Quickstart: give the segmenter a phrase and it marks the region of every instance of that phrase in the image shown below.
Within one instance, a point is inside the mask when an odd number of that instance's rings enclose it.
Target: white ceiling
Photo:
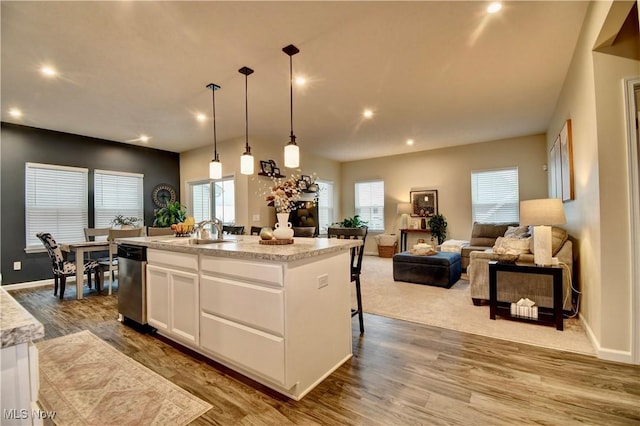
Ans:
[[[211,116],[211,92],[204,86],[213,81],[223,88],[215,93],[218,142],[245,137],[244,78],[237,70],[245,65],[256,70],[249,78],[249,132],[255,156],[260,157],[260,140],[286,144],[289,134],[289,57],[280,50],[292,42],[301,52],[293,57],[294,75],[304,74],[310,82],[303,88],[294,90],[294,129],[300,148],[340,162],[545,132],[563,82],[587,7],[587,2],[561,1],[505,2],[500,14],[486,15],[487,2],[161,2],[1,2],[1,83],[2,121],[153,147],[178,152],[213,144],[211,121],[199,124],[193,116],[197,111]],[[37,70],[44,63],[56,66],[61,76],[45,80]],[[19,107],[25,115],[18,121],[7,114],[10,107]],[[370,121],[362,119],[363,108],[372,108],[376,113]],[[147,144],[134,140],[143,133],[152,137]],[[409,137],[416,141],[412,148],[404,143]]]

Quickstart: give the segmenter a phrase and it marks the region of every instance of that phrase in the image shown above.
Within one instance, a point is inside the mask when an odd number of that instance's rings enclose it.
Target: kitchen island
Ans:
[[[293,245],[261,245],[256,236],[237,236],[236,240],[207,244],[197,244],[195,239],[164,236],[118,239],[118,243],[147,247],[146,285],[147,321],[159,334],[231,368],[295,400],[299,400],[352,356],[350,301],[350,248],[361,245],[361,241],[318,238],[296,238]]]
[[[2,412],[0,424],[5,425],[23,425],[42,424],[42,420],[33,414],[39,409],[37,404],[39,385],[39,369],[37,348],[32,341],[45,337],[43,325],[15,300],[5,289],[0,287],[0,356],[1,366],[0,397],[0,408]]]

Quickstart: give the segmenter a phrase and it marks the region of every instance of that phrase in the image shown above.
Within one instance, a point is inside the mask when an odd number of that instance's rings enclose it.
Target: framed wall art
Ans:
[[[412,208],[411,217],[431,217],[438,213],[438,195],[437,190],[418,190],[414,191],[410,191],[410,197]]]
[[[549,192],[551,198],[562,198],[562,175],[561,171],[560,136],[558,136],[550,151],[550,161],[548,169],[549,173]]]
[[[562,201],[574,200],[574,187],[572,153],[571,119],[568,119],[562,129],[559,136],[560,140],[560,149],[562,181]]]

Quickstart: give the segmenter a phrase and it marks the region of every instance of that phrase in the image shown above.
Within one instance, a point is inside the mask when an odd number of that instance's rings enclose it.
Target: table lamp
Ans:
[[[412,207],[411,203],[398,203],[397,206],[397,214],[402,216],[401,217],[401,229],[407,229],[408,227],[408,222],[409,216],[412,212]]]
[[[558,198],[553,198],[549,199],[539,199],[520,201],[520,226],[529,225],[534,226],[533,234],[534,244],[534,262],[538,265],[550,265],[554,263],[552,260],[552,234],[551,225],[558,225],[565,224],[566,222],[562,201]]]

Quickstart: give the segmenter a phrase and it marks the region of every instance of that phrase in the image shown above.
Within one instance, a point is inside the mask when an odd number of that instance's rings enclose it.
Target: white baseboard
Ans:
[[[43,280],[10,284],[3,285],[2,288],[8,291],[15,290],[30,288],[41,287],[54,284],[54,279],[46,279],[48,280]],[[69,281],[72,280],[75,284],[75,277],[67,280]]]
[[[629,364],[633,364],[633,359],[631,351],[624,351],[605,348],[601,347],[600,343],[593,332],[591,328],[580,313],[579,318],[585,330],[588,337],[596,352],[598,358],[604,360]]]

